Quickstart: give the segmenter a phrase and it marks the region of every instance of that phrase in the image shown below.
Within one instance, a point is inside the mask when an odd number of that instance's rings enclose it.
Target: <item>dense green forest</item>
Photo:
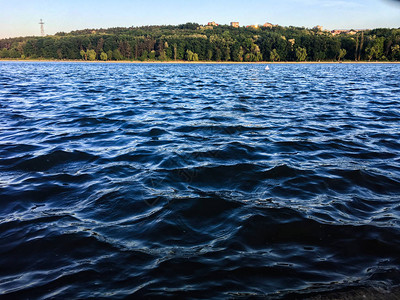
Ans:
[[[176,26],[153,26],[73,31],[69,33],[58,33],[52,36],[38,37],[25,37],[5,39],[0,40],[0,58],[37,59],[112,60],[168,61],[172,60],[201,61],[232,61],[239,62],[276,61],[336,61],[341,60],[364,61],[374,60],[385,61],[400,61],[400,29],[375,29],[334,35],[330,32],[313,29],[275,26],[255,28],[251,27],[211,26],[202,26],[193,22]]]

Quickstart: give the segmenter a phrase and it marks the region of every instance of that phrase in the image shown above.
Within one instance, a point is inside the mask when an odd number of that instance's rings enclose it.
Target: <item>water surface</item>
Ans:
[[[387,291],[400,284],[400,84],[400,65],[319,65],[273,65],[267,73],[262,65],[237,65],[111,64],[0,62],[0,295],[12,298],[91,298],[158,297],[227,298],[262,296],[270,298],[303,297],[332,290],[366,286]]]

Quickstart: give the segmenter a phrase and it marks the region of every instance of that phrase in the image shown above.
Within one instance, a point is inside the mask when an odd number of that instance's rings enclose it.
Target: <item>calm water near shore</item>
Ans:
[[[263,296],[270,298],[303,298],[325,292],[353,288],[365,288],[388,292],[400,284],[400,64],[313,64],[273,65],[266,72],[265,65],[169,64],[93,64],[61,62],[0,62],[0,297],[15,299],[56,299],[145,297],[232,298]]]

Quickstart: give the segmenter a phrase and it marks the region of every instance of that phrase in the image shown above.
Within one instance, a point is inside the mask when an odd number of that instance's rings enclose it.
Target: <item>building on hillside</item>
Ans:
[[[264,27],[270,28],[274,27],[274,25],[270,23],[266,22],[263,26]]]
[[[323,31],[323,27],[319,25],[316,26],[312,29],[315,29],[319,31]]]
[[[259,25],[257,24],[255,25],[249,25],[245,27],[247,28],[251,28],[258,29],[259,27]]]
[[[336,36],[335,35],[343,34],[349,32],[349,30],[333,30],[331,31],[332,35]]]
[[[216,26],[220,25],[215,22],[213,20],[212,22],[208,22],[208,24],[206,25],[211,26]]]
[[[342,34],[354,35],[358,33],[358,32],[367,31],[367,29],[358,29],[356,30],[353,29],[349,30],[333,30],[332,29],[331,34],[335,36],[335,35]]]
[[[239,28],[239,22],[232,22],[231,21],[230,26],[235,28]]]

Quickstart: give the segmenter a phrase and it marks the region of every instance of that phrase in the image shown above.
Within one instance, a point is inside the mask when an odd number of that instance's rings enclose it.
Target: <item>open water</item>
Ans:
[[[270,298],[302,298],[324,292],[365,286],[386,292],[400,284],[400,64],[271,65],[268,72],[263,65],[114,64],[0,62],[0,297],[14,299],[52,299],[149,297],[232,298],[263,296]]]

